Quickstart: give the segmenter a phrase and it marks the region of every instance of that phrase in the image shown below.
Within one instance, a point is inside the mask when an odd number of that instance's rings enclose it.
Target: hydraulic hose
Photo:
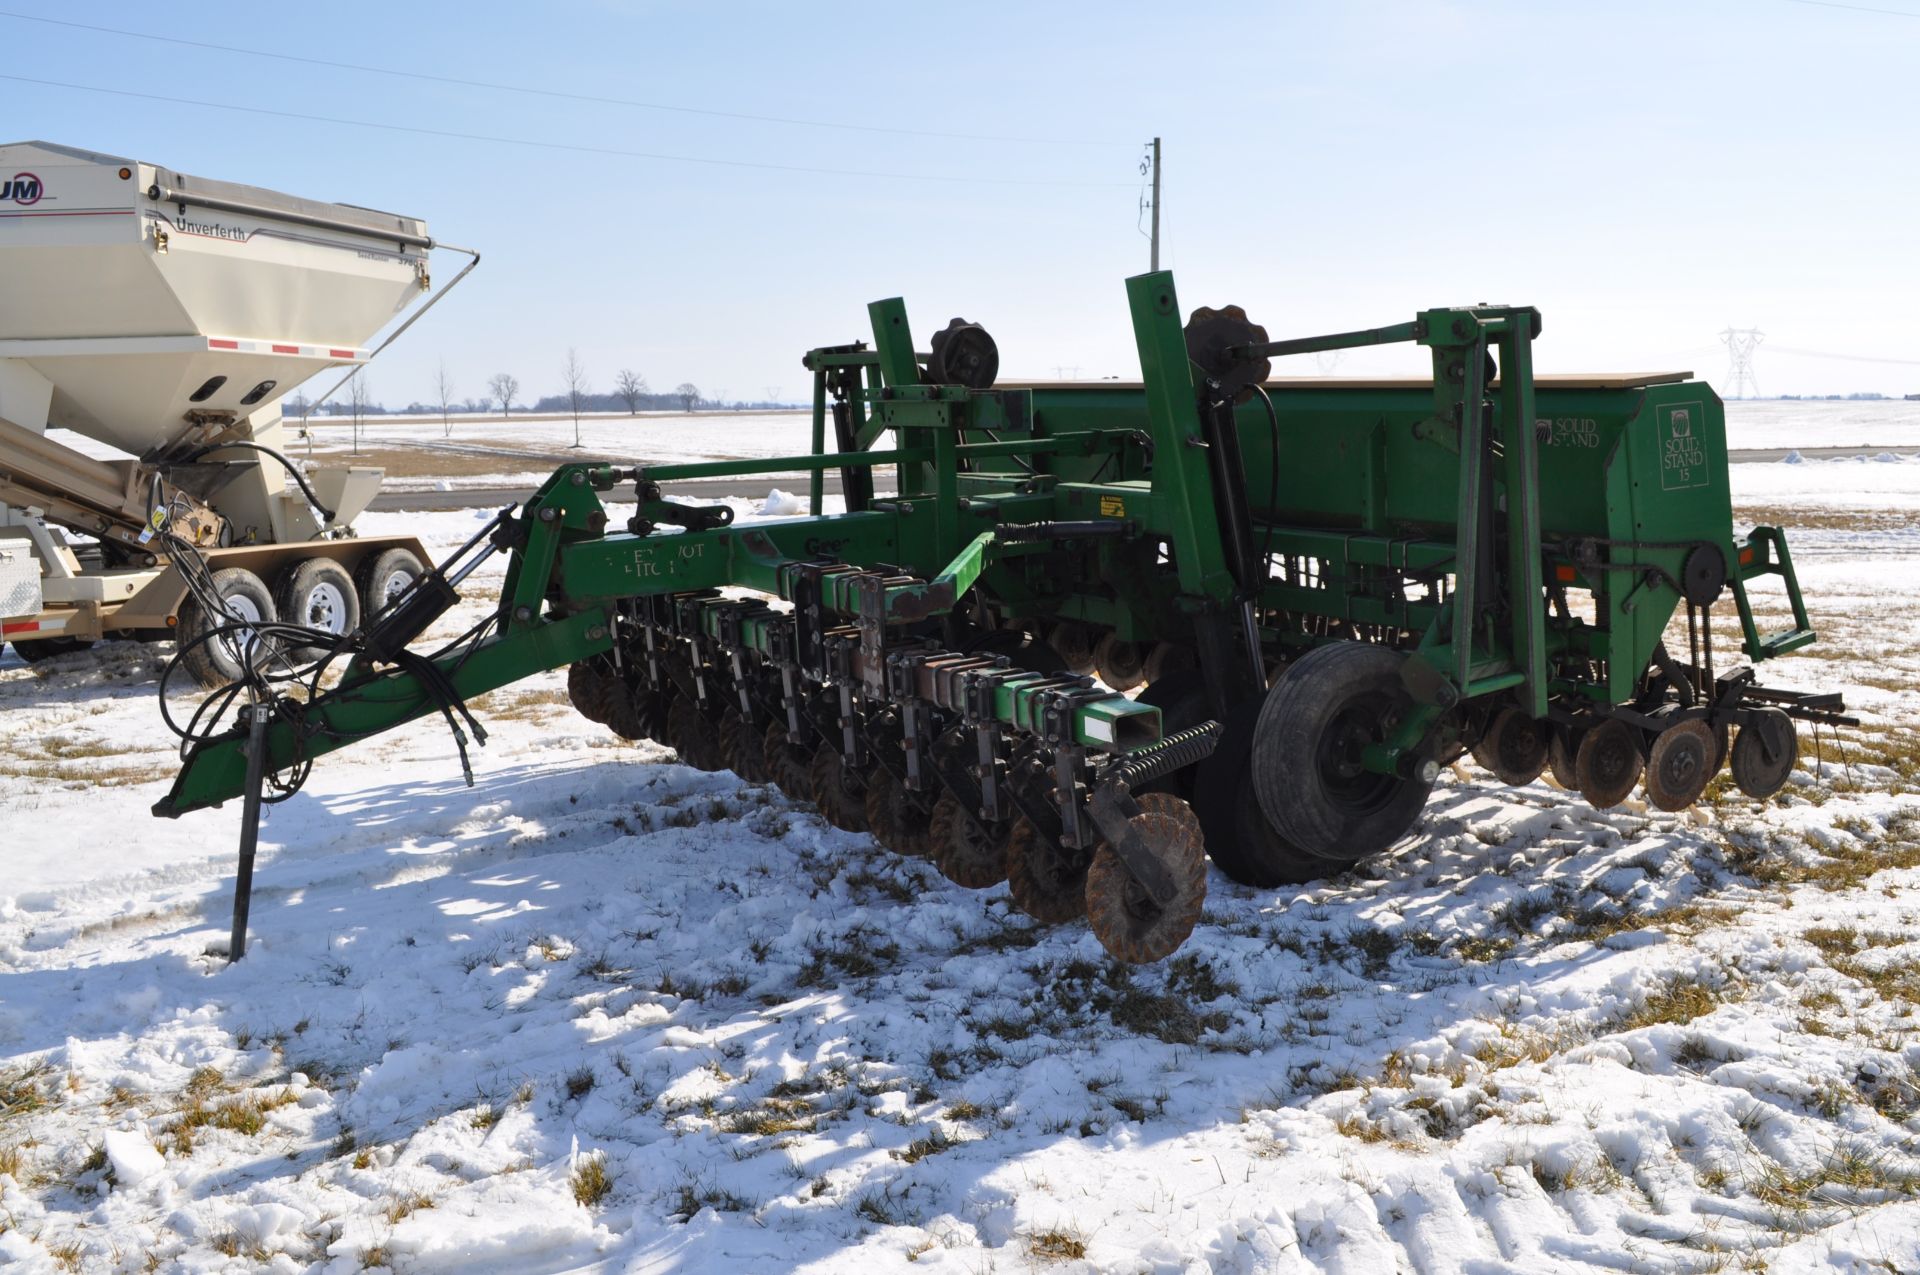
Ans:
[[[248,441],[230,441],[210,444],[193,451],[176,463],[191,463],[212,452],[232,448],[251,450],[265,454],[278,462],[294,480],[315,510],[321,513],[325,524],[332,525],[337,512],[323,504],[302,471],[279,451],[259,443]]]

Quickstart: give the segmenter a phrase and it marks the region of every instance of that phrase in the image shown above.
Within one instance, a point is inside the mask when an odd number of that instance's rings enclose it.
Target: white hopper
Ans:
[[[33,429],[58,424],[142,457],[155,457],[192,430],[188,414],[219,413],[271,423],[271,405],[320,369],[365,360],[365,344],[427,285],[428,237],[420,220],[350,206],[306,200],[248,186],[189,177],[159,166],[41,142],[0,146],[0,296],[0,360],[13,362],[15,376],[0,378],[0,415]]]

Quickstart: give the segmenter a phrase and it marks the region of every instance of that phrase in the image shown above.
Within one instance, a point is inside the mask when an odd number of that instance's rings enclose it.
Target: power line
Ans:
[[[1043,145],[1102,146],[1128,145],[1087,139],[1038,138],[934,131],[817,120],[721,110],[573,92],[359,64],[248,47],[233,46],[17,12],[0,10],[0,18],[11,19],[184,47],[263,58],[332,69],[353,71],[462,87],[656,111],[791,126],[939,139]]]
[[[1131,188],[1132,183],[994,177],[971,173],[950,175],[897,173],[782,164],[590,146],[586,145],[427,128],[384,122],[325,116],[65,82],[0,73],[0,80],[157,102],[333,125],[586,154],[743,169],[892,180],[974,184],[1098,188]]]
[[[1775,353],[1807,358],[1905,366],[1920,366],[1920,359],[1905,359],[1831,352],[1821,352],[1790,347],[1770,346],[1770,350]]]
[[[1920,18],[1920,13],[1910,11],[1887,9],[1842,2],[1838,0],[1788,0],[1790,2],[1812,7],[1819,7],[1910,18]]]

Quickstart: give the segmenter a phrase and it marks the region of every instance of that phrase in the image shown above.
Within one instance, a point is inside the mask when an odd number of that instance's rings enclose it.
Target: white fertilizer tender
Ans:
[[[281,398],[320,371],[363,364],[447,292],[430,296],[430,251],[444,247],[469,257],[455,284],[479,261],[477,253],[434,242],[419,219],[185,175],[156,165],[40,142],[0,147],[0,364],[0,543],[13,587],[0,589],[0,635],[29,661],[76,649],[104,636],[191,639],[223,619],[207,615],[150,531],[156,517],[202,552],[230,618],[277,619],[334,632],[349,632],[424,569],[425,552],[413,538],[354,538],[348,527],[378,491],[383,471],[362,466],[300,467],[282,451]],[[240,654],[224,642],[201,642],[184,663],[207,685],[231,681]],[[49,427],[72,430],[119,456],[104,460],[48,438]],[[37,568],[37,588],[20,587],[22,547]],[[368,343],[412,308],[380,347]]]

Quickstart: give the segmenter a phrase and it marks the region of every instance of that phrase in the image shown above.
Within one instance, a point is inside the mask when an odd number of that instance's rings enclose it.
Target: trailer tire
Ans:
[[[270,643],[257,639],[235,647],[245,636],[238,633],[210,636],[233,622],[224,616],[209,615],[196,598],[190,597],[179,607],[177,637],[180,663],[200,686],[212,690],[242,679],[248,663],[257,668],[267,662],[272,653]],[[250,570],[234,567],[213,572],[210,584],[225,606],[242,620],[271,624],[278,619],[273,597],[264,582]]]
[[[314,557],[295,564],[284,571],[277,580],[274,596],[277,613],[283,623],[321,630],[342,639],[359,628],[361,611],[358,588],[352,576],[346,569],[330,559]],[[295,649],[291,654],[299,663],[310,663],[338,649],[322,645],[310,645]]]
[[[95,643],[90,639],[63,637],[53,637],[38,639],[13,639],[12,644],[16,653],[28,664],[35,664],[62,655],[81,652],[90,649]]]
[[[414,581],[426,573],[427,568],[418,556],[408,549],[396,547],[384,550],[362,561],[353,574],[360,598],[360,614],[369,626],[376,620],[382,610]]]
[[[1384,741],[1414,702],[1399,675],[1404,656],[1386,647],[1345,640],[1318,647],[1296,660],[1263,700],[1253,738],[1252,765],[1255,793],[1269,823],[1285,842],[1312,856],[1348,864],[1387,849],[1405,835],[1418,819],[1433,785],[1430,780],[1369,772],[1359,762],[1363,747]]]

